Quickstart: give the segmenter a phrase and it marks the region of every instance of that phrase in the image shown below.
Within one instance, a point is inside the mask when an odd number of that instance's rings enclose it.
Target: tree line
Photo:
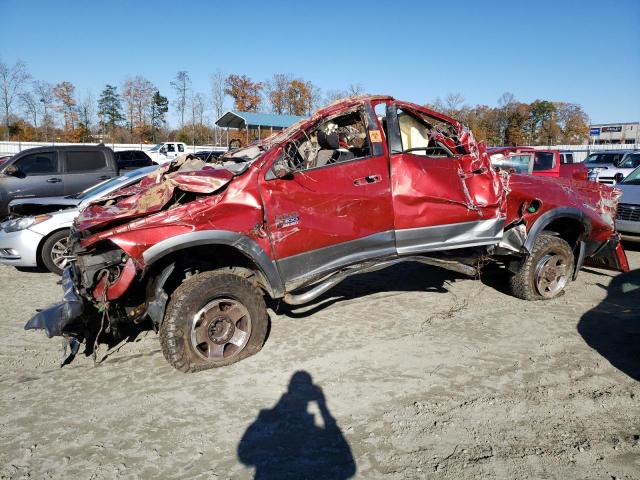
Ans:
[[[302,116],[308,116],[317,108],[343,97],[364,94],[362,84],[353,84],[344,89],[324,91],[307,79],[289,74],[279,73],[264,81],[256,81],[246,75],[224,73],[219,69],[209,76],[209,92],[194,91],[189,71],[178,71],[170,82],[172,101],[150,80],[141,75],[128,77],[118,85],[107,83],[96,98],[93,93],[79,94],[74,84],[67,80],[54,84],[33,78],[23,61],[10,65],[0,61],[0,105],[3,122],[0,128],[0,138],[27,141],[49,141],[141,143],[175,140],[198,144],[223,144],[223,132],[213,124],[226,111],[228,99],[232,101],[233,109],[241,111],[259,111]],[[580,143],[588,138],[588,118],[578,104],[537,100],[529,104],[517,101],[512,94],[504,93],[495,108],[484,105],[468,106],[461,94],[449,94],[443,99],[437,98],[427,106],[453,117],[470,127],[477,138],[493,145]],[[166,117],[171,107],[180,124],[171,127]]]
[[[465,104],[464,97],[458,93],[447,94],[444,99],[436,98],[428,107],[453,117],[470,128],[476,137],[489,145],[535,145],[580,144],[588,140],[589,120],[581,106],[573,103],[536,100],[528,104],[516,100],[512,93],[504,93],[498,100],[498,104],[495,108],[484,105],[469,106]]]

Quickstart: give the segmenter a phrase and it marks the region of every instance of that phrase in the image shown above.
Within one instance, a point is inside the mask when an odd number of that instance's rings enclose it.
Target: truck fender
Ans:
[[[272,298],[281,298],[284,294],[284,285],[274,261],[269,256],[258,244],[245,235],[235,232],[223,230],[205,230],[182,234],[164,240],[154,245],[143,253],[143,259],[146,266],[150,266],[168,254],[191,247],[205,245],[224,245],[233,247],[254,263],[259,268],[267,283],[265,287]]]
[[[583,240],[588,237],[591,231],[591,224],[589,218],[581,211],[572,207],[559,207],[547,211],[535,220],[528,232],[523,246],[526,251],[530,253],[537,237],[549,224],[555,220],[562,218],[570,218],[578,221],[582,224],[584,229],[583,233],[579,236],[578,240]]]

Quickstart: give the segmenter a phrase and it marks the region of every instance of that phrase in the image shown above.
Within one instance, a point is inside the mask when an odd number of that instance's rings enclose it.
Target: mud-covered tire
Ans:
[[[64,267],[60,262],[58,254],[61,248],[66,248],[66,243],[68,239],[70,231],[67,229],[58,231],[50,235],[44,242],[40,251],[40,259],[42,263],[49,271],[58,275],[62,275]]]
[[[548,300],[561,295],[572,277],[574,265],[574,256],[570,245],[562,238],[548,234],[539,234],[530,253],[520,264],[516,272],[510,275],[510,288],[513,295],[518,298],[526,300]],[[548,280],[544,274],[549,273],[548,277],[553,276],[554,271],[560,276],[560,271],[564,271],[563,280],[558,282],[555,288],[547,290],[543,287]],[[548,284],[553,286],[553,281]],[[557,265],[552,265],[555,261]]]
[[[262,347],[266,338],[269,320],[262,292],[259,288],[243,275],[229,273],[229,269],[222,269],[194,275],[185,280],[172,294],[159,333],[162,351],[167,361],[176,369],[183,372],[194,372],[229,365],[257,353]],[[198,344],[195,336],[197,321],[193,318],[209,306],[226,300],[235,303],[246,315],[236,322],[233,318],[225,320],[235,330],[235,325],[248,320],[250,326],[247,334],[248,338],[241,347],[228,343],[223,345],[223,352],[230,346],[240,350],[232,351],[231,355],[218,358],[202,358],[207,354],[201,350],[203,344]],[[218,307],[218,318],[225,312]],[[212,346],[217,344],[209,339]],[[212,329],[210,324],[207,331]]]

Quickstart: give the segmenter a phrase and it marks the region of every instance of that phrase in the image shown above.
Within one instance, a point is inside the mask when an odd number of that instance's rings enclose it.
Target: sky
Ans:
[[[79,94],[92,93],[96,98],[107,83],[119,85],[128,77],[140,74],[150,79],[170,100],[174,95],[169,83],[179,69],[189,71],[195,91],[209,94],[209,76],[219,68],[225,73],[245,74],[258,81],[268,80],[274,73],[287,73],[310,80],[324,91],[346,88],[350,84],[361,84],[368,93],[389,94],[403,100],[424,104],[453,92],[462,94],[467,104],[495,106],[502,92],[512,92],[518,101],[529,102],[538,99],[579,103],[594,123],[640,121],[640,0],[552,1],[404,1],[382,2],[353,0],[309,2],[299,1],[154,1],[96,0],[72,1],[0,0],[0,59],[6,63],[24,60],[34,78],[54,83],[67,80],[75,84]],[[173,108],[169,120],[175,125],[178,119]]]

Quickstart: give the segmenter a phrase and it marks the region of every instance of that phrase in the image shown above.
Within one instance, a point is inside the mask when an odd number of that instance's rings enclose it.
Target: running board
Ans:
[[[309,302],[315,299],[351,275],[366,273],[383,269],[402,262],[413,261],[454,271],[469,276],[475,276],[479,273],[477,268],[457,261],[447,260],[429,257],[419,256],[406,256],[376,263],[367,263],[354,266],[344,269],[326,278],[317,285],[310,289],[302,293],[298,294],[288,293],[283,298],[284,302],[290,305],[301,305]]]

